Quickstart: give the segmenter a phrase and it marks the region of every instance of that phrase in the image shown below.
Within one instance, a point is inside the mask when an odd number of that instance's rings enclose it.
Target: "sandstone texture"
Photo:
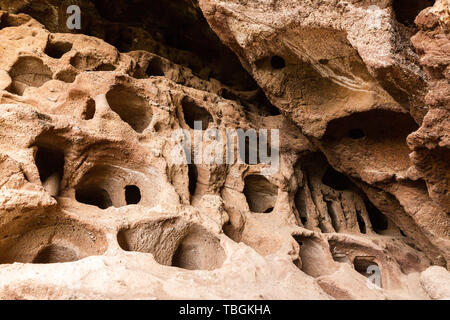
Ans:
[[[450,299],[450,2],[446,0],[237,0],[105,1],[0,0],[0,299]],[[267,144],[279,155],[276,170],[256,156],[255,163],[238,157],[231,163],[177,163],[182,129],[192,141],[203,135],[203,143],[186,156],[225,154],[225,146],[209,133],[239,130],[279,130],[279,144],[272,135]],[[81,8],[81,29],[68,30],[69,5]],[[244,142],[248,154],[256,150]]]

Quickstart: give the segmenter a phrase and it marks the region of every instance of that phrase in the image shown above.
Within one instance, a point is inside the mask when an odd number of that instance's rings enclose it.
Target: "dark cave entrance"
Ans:
[[[138,204],[141,200],[141,194],[140,190],[137,186],[133,185],[129,185],[125,187],[125,197],[127,205],[129,205]]]
[[[414,23],[415,19],[421,11],[428,7],[434,6],[435,0],[393,0],[393,7],[397,20],[404,25],[411,27],[415,27]]]
[[[182,108],[184,115],[184,119],[186,123],[191,129],[195,129],[195,122],[201,122],[201,130],[206,130],[211,122],[213,122],[213,119],[211,115],[207,110],[200,106],[191,98],[186,96],[182,101]]]
[[[76,200],[82,203],[99,207],[101,209],[106,209],[112,206],[112,201],[108,192],[102,188],[93,186],[87,186],[89,187],[77,188],[76,191]]]
[[[41,182],[45,182],[49,177],[56,173],[61,180],[64,173],[64,153],[61,151],[56,149],[52,149],[45,147],[39,147],[38,145],[38,149],[35,156],[35,160],[39,173]]]

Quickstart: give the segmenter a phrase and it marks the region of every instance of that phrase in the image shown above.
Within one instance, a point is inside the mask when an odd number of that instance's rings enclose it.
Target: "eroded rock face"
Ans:
[[[448,84],[448,2],[440,1],[417,17],[418,29],[413,22],[419,11],[433,3],[418,0],[410,11],[401,1],[239,1],[155,1],[151,6],[142,1],[116,1],[113,12],[106,1],[75,1],[83,11],[82,29],[71,32],[65,25],[67,0],[59,4],[40,0],[27,5],[22,1],[0,1],[0,142],[0,298],[5,299],[184,299],[442,299],[449,294],[436,283],[448,280],[450,220],[448,216]],[[278,129],[280,139],[267,141],[280,158],[275,172],[259,157],[224,164],[208,163],[183,164],[176,161],[181,129],[194,140],[200,134],[207,138],[196,151],[224,155],[226,147],[207,135],[213,131]],[[253,147],[242,141],[248,155]],[[417,54],[408,39],[417,32],[413,40]]]
[[[438,1],[432,10],[436,15],[423,22],[426,11],[417,18],[422,30],[427,22],[434,31],[421,31],[415,38],[416,46],[429,55],[421,58],[421,64],[428,68],[429,78],[419,66],[419,58],[408,38],[416,31],[412,23],[420,10],[431,4],[425,1],[413,1],[414,5],[403,6],[397,1],[276,1],[259,2],[215,1],[202,0],[200,4],[211,26],[221,38],[240,58],[243,64],[261,86],[273,104],[296,123],[315,146],[321,150],[335,169],[349,176],[364,191],[371,201],[426,252],[435,264],[447,266],[449,258],[448,176],[448,160],[445,141],[448,135],[448,80],[444,77],[448,59],[447,40],[448,1]],[[425,103],[442,105],[440,110],[428,111]],[[438,39],[426,42],[420,40],[439,33]],[[409,143],[414,150],[413,154],[405,142],[410,134]],[[427,78],[431,90],[425,97]],[[435,128],[432,134],[427,133],[431,127]]]

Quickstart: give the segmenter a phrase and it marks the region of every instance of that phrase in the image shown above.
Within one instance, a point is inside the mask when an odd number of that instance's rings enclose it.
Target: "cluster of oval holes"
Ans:
[[[195,226],[187,228],[184,222],[174,221],[147,223],[128,229],[121,230],[117,237],[120,247],[126,251],[134,251],[153,254],[157,262],[166,265],[192,270],[212,270],[220,267],[225,259],[225,254],[219,240],[215,236],[199,226]],[[30,259],[30,252],[17,253],[14,244],[0,250],[0,264],[5,263],[19,262],[40,264],[72,262],[91,255],[100,255],[105,249],[98,242],[103,236],[97,234],[97,241],[85,247],[89,249],[85,253],[81,248],[74,244],[51,243],[44,246]],[[64,153],[58,150],[50,148],[38,141],[37,145],[38,149],[35,156],[35,161],[43,184],[50,177],[56,174],[61,178],[64,174]],[[113,206],[108,192],[100,187],[91,186],[76,189],[76,199],[80,202],[97,206],[103,209]],[[127,185],[124,189],[125,197],[127,205],[138,204],[141,200],[141,191],[136,185]],[[78,231],[79,227],[75,221],[73,226],[54,224],[50,224],[55,230],[55,234],[65,237],[72,233],[90,234],[90,233]],[[177,225],[178,232],[173,228],[169,228],[173,234],[164,233],[163,228]],[[170,250],[159,250],[158,247],[162,242],[164,246],[171,245]],[[165,240],[157,243],[150,242],[163,237],[169,237]],[[153,237],[155,232],[163,232],[160,237]],[[89,236],[87,241],[93,241]],[[34,228],[31,232],[35,232]]]
[[[54,150],[43,146],[38,146],[38,149],[36,153],[35,160],[40,176],[41,182],[45,184],[48,179],[55,175],[61,180],[64,173],[64,153],[58,150]],[[77,201],[87,204],[97,206],[102,209],[105,209],[112,206],[112,202],[108,192],[102,188],[93,186],[90,186],[86,188],[77,188],[75,196]],[[124,187],[125,200],[127,205],[131,205],[138,204],[141,200],[141,193],[139,188],[135,185],[128,185]]]

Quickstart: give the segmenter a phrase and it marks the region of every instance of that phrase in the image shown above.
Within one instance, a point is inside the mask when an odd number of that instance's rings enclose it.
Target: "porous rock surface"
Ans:
[[[427,1],[353,0],[234,0],[114,1],[13,1],[1,0],[0,10],[0,299],[448,299],[450,256],[450,142],[449,138],[450,16],[448,0]],[[279,170],[269,171],[269,164],[238,161],[230,164],[181,164],[174,161],[179,129],[185,129],[193,137],[214,128],[222,132],[232,129],[279,129]],[[82,30],[68,30],[66,7],[76,3],[82,11]],[[370,265],[380,271],[379,287],[371,285]],[[208,139],[201,148],[220,154],[214,139]],[[194,121],[202,121],[202,130],[194,130]]]

